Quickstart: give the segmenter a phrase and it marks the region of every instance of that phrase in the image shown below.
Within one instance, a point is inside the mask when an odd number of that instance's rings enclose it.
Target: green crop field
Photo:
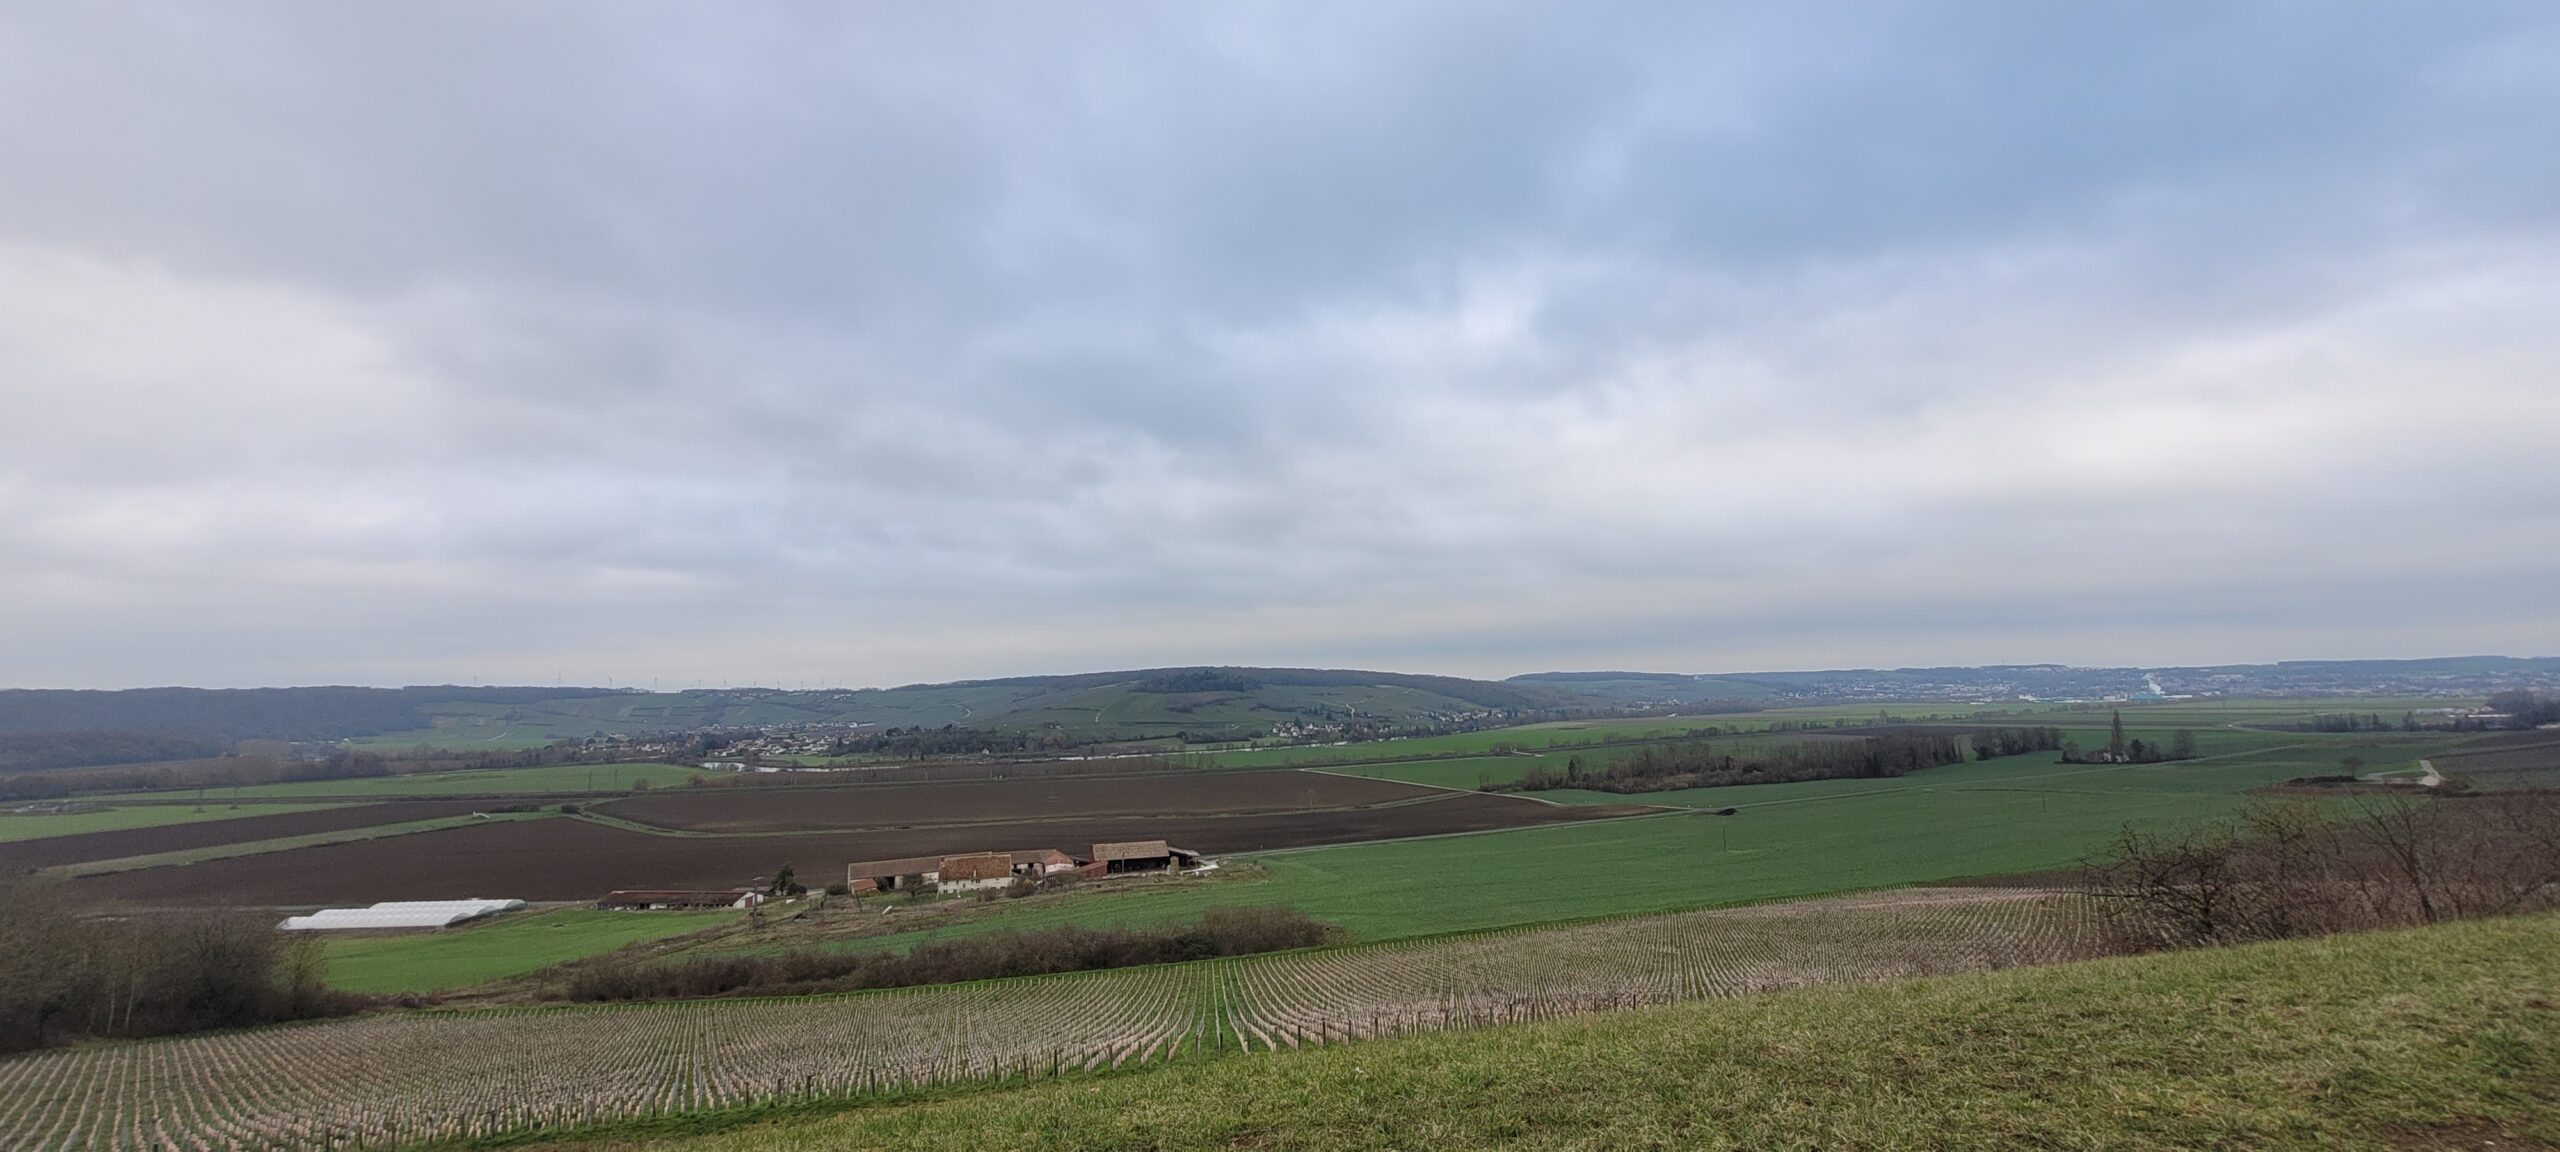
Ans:
[[[510,769],[484,769],[391,776],[293,782],[210,789],[205,793],[215,801],[347,798],[370,800],[491,795],[594,792],[618,794],[645,780],[653,787],[679,786],[692,776],[707,774],[698,768],[650,763],[646,764],[566,764]],[[161,792],[102,797],[103,802],[122,800],[166,800],[191,794],[186,792]]]
[[[121,805],[98,811],[58,813],[16,813],[0,811],[0,843],[97,832],[122,830],[324,809],[338,805],[264,803],[234,804],[224,795],[200,806],[179,804]],[[102,798],[95,803],[113,804],[113,798]]]
[[[1431,760],[1389,761],[1331,766],[1320,770],[1337,774],[1395,780],[1431,786],[1473,790],[1487,783],[1514,783],[1534,765],[1560,772],[1567,758],[1577,758],[1594,770],[1661,744],[1618,744],[1591,748],[1552,746],[1541,752]],[[2340,755],[2359,754],[2378,768],[2388,762],[2405,762],[2447,743],[2446,735],[2357,734],[2351,738],[2216,727],[2191,729],[2202,754],[2211,756],[2324,742],[2340,746]],[[1709,739],[1673,739],[1666,743],[1683,746],[1704,744],[1723,754],[1747,755],[1812,737],[1806,733],[1774,732]],[[2107,727],[2063,727],[2064,735],[2088,749],[2103,748],[2108,738]],[[2133,725],[2128,721],[2128,738],[2164,744],[2173,739],[2173,729]],[[1579,794],[1570,802],[1655,803],[1661,794],[1641,794],[1591,801],[1592,794]],[[2017,757],[2019,763],[2060,764],[2060,754],[2048,752]],[[1536,793],[1538,797],[1567,803],[1564,793]],[[1702,798],[1726,789],[1699,790]]]
[[[1288,904],[1372,940],[1598,915],[1658,911],[2066,867],[2101,851],[2124,825],[2163,829],[2236,813],[2252,788],[2328,769],[2289,750],[2269,750],[2216,760],[2161,765],[2067,766],[2016,758],[1964,764],[1889,780],[1826,780],[1626,796],[1564,791],[1540,794],[1561,802],[1678,804],[1703,811],[1500,832],[1269,853],[1247,858],[1268,870],[1268,878],[1030,900],[1006,915],[923,932],[867,938],[847,946],[881,948],[1007,928],[1033,929],[1071,923],[1101,926],[1149,924],[1191,918],[1219,905]],[[1729,805],[1740,812],[1729,818],[1707,813]]]
[[[1841,779],[1625,795],[1580,791],[1539,792],[1538,798],[1557,803],[1658,805],[1704,811],[1589,824],[1280,852],[1243,858],[1268,874],[1130,891],[1091,890],[1006,904],[999,914],[919,931],[862,938],[824,946],[883,948],[1007,928],[1034,929],[1064,924],[1135,925],[1190,919],[1219,904],[1290,904],[1370,941],[1593,915],[1678,909],[2069,866],[2101,850],[2126,823],[2157,828],[2228,815],[2246,803],[2248,790],[2294,777],[2335,772],[2340,755],[2356,754],[2378,771],[2451,746],[2458,738],[2269,733],[2220,728],[2196,732],[2211,759],[2160,765],[2062,765],[2050,753],[1949,766],[1894,779]],[[1482,772],[1533,760],[1515,756],[1328,769],[1472,788]],[[577,954],[547,947],[526,958],[489,961],[493,973],[517,974]],[[485,945],[492,957],[505,953],[506,936]],[[398,977],[368,978],[371,987],[389,987]],[[2166,739],[2167,732],[2136,728],[2145,738]]]
[[[436,932],[323,940],[327,982],[334,987],[364,993],[431,992],[453,989],[522,974],[570,959],[607,952],[630,944],[698,930],[743,915],[733,911],[611,911],[584,908],[509,914]]]

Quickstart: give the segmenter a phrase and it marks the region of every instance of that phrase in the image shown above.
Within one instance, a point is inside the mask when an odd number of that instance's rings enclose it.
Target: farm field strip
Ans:
[[[150,828],[317,811],[333,805],[293,803],[269,803],[197,805],[192,801],[148,804],[134,804],[101,798],[98,802],[113,805],[102,810],[66,812],[0,813],[0,844],[13,844],[31,840],[132,831]]]
[[[581,763],[515,768],[483,768],[375,777],[362,777],[220,787],[206,790],[215,801],[302,801],[371,802],[389,799],[436,799],[539,794],[582,795],[622,794],[642,785],[652,788],[679,786],[692,777],[714,775],[698,768],[659,763],[585,764]],[[172,803],[190,800],[195,789],[115,794],[96,798],[109,803]]]
[[[1360,1037],[1455,1029],[1829,982],[1878,980],[2068,960],[2101,952],[2095,912],[2078,896],[2033,891],[1936,889],[1604,921],[1178,965],[828,997],[400,1014],[228,1034],[58,1050],[0,1061],[0,1147],[39,1149],[378,1147],[581,1125],[748,1104],[875,1093],[936,1084],[1040,1077],[1202,1054],[1317,1045]]]
[[[551,819],[553,814],[541,812],[517,812],[513,813],[469,814],[346,828],[253,841],[222,843],[169,851],[63,864],[46,871],[72,877],[94,877],[342,845],[490,824]]]
[[[0,861],[31,867],[50,867],[283,839],[291,837],[468,815],[476,809],[470,801],[396,801],[361,805],[258,806],[203,814],[197,819],[0,842]]]
[[[597,803],[590,811],[634,824],[676,831],[718,833],[849,831],[937,825],[991,824],[1174,816],[1187,817],[1274,815],[1383,806],[1439,798],[1436,792],[1401,783],[1283,771],[1244,771],[1094,777],[1033,775],[1004,780],[757,788],[668,789]]]

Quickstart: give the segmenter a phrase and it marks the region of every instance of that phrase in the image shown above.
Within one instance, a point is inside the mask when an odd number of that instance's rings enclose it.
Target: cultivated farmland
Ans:
[[[686,1002],[609,1008],[413,1013],[310,1026],[49,1052],[0,1062],[0,1145],[43,1149],[376,1147],[758,1103],[878,1092],[948,1082],[1035,1078],[1189,1056],[1317,1045],[1358,1037],[1446,1030],[1810,984],[1989,969],[2091,956],[2101,949],[2092,912],[2079,898],[2046,892],[1918,890],[1789,905],[1680,914],[1141,969],[785,1001]]]
[[[844,832],[755,835],[671,835],[569,817],[495,822],[367,841],[318,846],[79,880],[82,894],[148,905],[298,906],[400,899],[440,899],[499,894],[531,900],[589,900],[615,888],[727,888],[753,881],[788,862],[814,878],[837,872],[850,861],[1002,848],[1080,847],[1103,841],[1163,838],[1204,852],[1225,853],[1571,823],[1623,814],[1630,808],[1558,806],[1510,797],[1431,793],[1414,802],[1362,808],[1255,814],[1104,818],[921,826]]]
[[[93,832],[0,843],[0,861],[30,868],[118,859],[154,854],[466,815],[478,807],[470,801],[405,801],[366,805],[310,807],[253,815]]]
[[[1264,771],[1097,777],[1027,775],[1007,780],[841,787],[729,788],[665,790],[602,803],[593,810],[624,820],[668,829],[722,833],[839,830],[945,824],[1062,821],[1109,817],[1241,815],[1358,808],[1439,798],[1436,791],[1397,783],[1288,771]]]

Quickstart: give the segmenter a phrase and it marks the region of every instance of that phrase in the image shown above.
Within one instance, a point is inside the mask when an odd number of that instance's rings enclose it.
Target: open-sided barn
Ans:
[[[689,909],[751,908],[761,903],[763,894],[745,890],[616,890],[599,900],[597,906],[603,909],[634,909],[657,910]]]
[[[1092,848],[1092,862],[1106,874],[1167,870],[1196,864],[1200,858],[1199,853],[1171,846],[1163,840],[1096,843]]]

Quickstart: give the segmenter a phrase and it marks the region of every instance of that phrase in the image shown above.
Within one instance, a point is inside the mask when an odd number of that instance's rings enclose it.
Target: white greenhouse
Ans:
[[[290,931],[428,928],[446,927],[502,911],[512,911],[526,907],[523,900],[470,899],[443,901],[380,902],[365,908],[324,909],[309,915],[289,917],[279,924],[280,929]]]

